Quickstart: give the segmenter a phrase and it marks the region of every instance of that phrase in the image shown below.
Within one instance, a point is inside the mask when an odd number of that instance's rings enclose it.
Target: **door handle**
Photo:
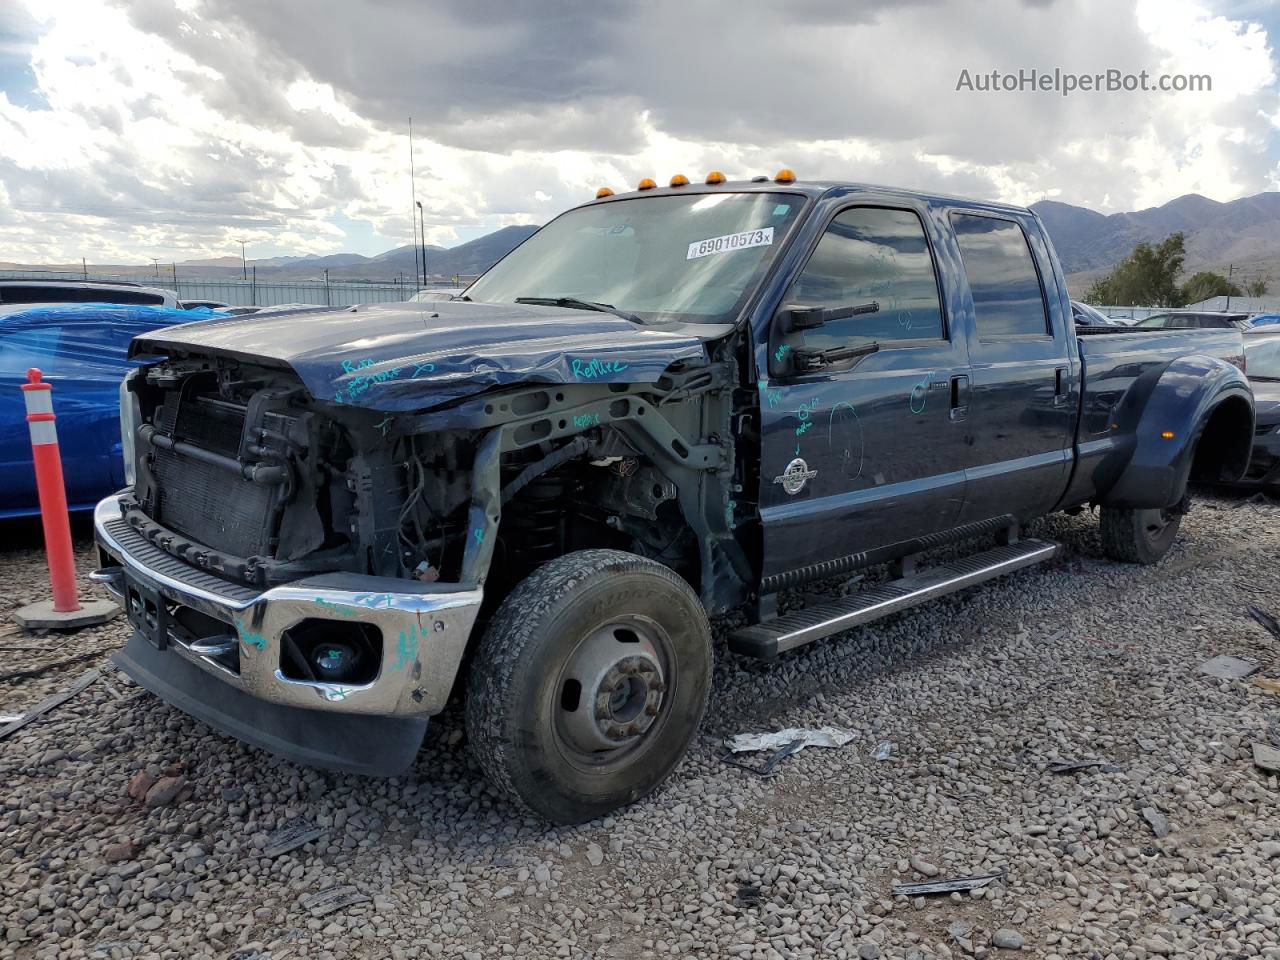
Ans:
[[[969,375],[955,375],[950,378],[951,398],[949,417],[953,421],[960,421],[967,418],[969,398]]]
[[[1053,401],[1053,405],[1061,405],[1066,403],[1069,393],[1067,376],[1068,372],[1068,368],[1064,367],[1058,367],[1055,371],[1055,391]]]

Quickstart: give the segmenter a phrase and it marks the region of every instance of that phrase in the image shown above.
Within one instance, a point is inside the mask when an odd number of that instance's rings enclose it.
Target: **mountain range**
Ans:
[[[388,281],[403,277],[409,283],[415,274],[415,246],[405,244],[372,257],[351,253],[342,253],[324,256],[287,256],[248,260],[247,266],[255,271],[258,281],[324,280],[327,269],[331,281]],[[427,273],[432,279],[446,279],[456,276],[474,276],[481,273],[538,229],[537,225],[513,225],[450,248],[426,245]],[[176,265],[179,276],[186,279],[224,280],[241,278],[244,268],[238,256],[180,261]],[[88,264],[90,276],[112,276],[127,277],[144,282],[158,270],[161,276],[170,277],[171,265]],[[80,273],[81,264],[68,265],[39,265],[38,269]],[[2,269],[30,269],[31,265],[0,263]]]
[[[1106,215],[1081,207],[1054,201],[1039,201],[1031,207],[1041,218],[1055,246],[1074,293],[1126,257],[1137,242],[1157,243],[1179,230],[1186,235],[1185,275],[1207,269],[1241,278],[1270,277],[1273,290],[1280,289],[1280,192],[1265,192],[1224,203],[1196,194],[1187,194],[1162,205],[1138,211]]]
[[[1269,277],[1272,292],[1280,292],[1280,192],[1266,192],[1224,203],[1196,194],[1184,195],[1155,208],[1105,215],[1080,206],[1049,200],[1032,204],[1054,242],[1073,293],[1077,295],[1122,259],[1141,241],[1156,243],[1178,230],[1186,235],[1185,275],[1207,269],[1241,278]],[[321,280],[327,271],[331,280],[408,280],[415,275],[415,248],[407,244],[370,257],[352,253],[250,260],[260,281]],[[478,275],[538,229],[535,225],[513,225],[451,248],[427,245],[427,274],[436,279]],[[233,279],[242,275],[241,259],[230,256],[177,263],[179,274],[188,278]],[[128,276],[144,281],[156,267],[129,265],[90,265],[90,274]],[[0,264],[5,269],[24,269],[20,264]],[[56,269],[80,272],[77,264]]]

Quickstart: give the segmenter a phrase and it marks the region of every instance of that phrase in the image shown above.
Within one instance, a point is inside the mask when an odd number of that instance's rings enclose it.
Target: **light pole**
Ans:
[[[247,281],[248,279],[247,262],[245,258],[245,245],[248,241],[245,239],[239,239],[234,242],[239,242],[242,248],[242,278]]]
[[[157,280],[159,277],[158,266],[159,258],[155,257],[150,257],[153,261],[154,269],[154,275]]]
[[[415,201],[418,211],[421,241],[421,257],[423,277],[423,285],[426,286],[427,282],[426,251],[425,246],[425,224],[423,216],[423,204],[419,201]]]

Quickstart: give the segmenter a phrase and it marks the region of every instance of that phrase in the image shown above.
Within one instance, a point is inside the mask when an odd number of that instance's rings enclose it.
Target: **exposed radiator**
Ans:
[[[155,449],[153,470],[158,492],[155,521],[206,546],[241,558],[267,554],[272,511],[278,488],[247,480],[226,469],[165,449]],[[178,439],[229,458],[237,457],[246,410],[212,397],[185,397],[179,406],[177,394],[169,395],[155,417],[158,428]]]

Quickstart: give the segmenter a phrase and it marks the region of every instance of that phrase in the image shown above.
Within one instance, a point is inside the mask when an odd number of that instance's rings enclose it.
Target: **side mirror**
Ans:
[[[819,306],[806,306],[792,304],[782,306],[777,313],[781,323],[783,332],[788,333],[821,327],[826,322],[828,310]]]

